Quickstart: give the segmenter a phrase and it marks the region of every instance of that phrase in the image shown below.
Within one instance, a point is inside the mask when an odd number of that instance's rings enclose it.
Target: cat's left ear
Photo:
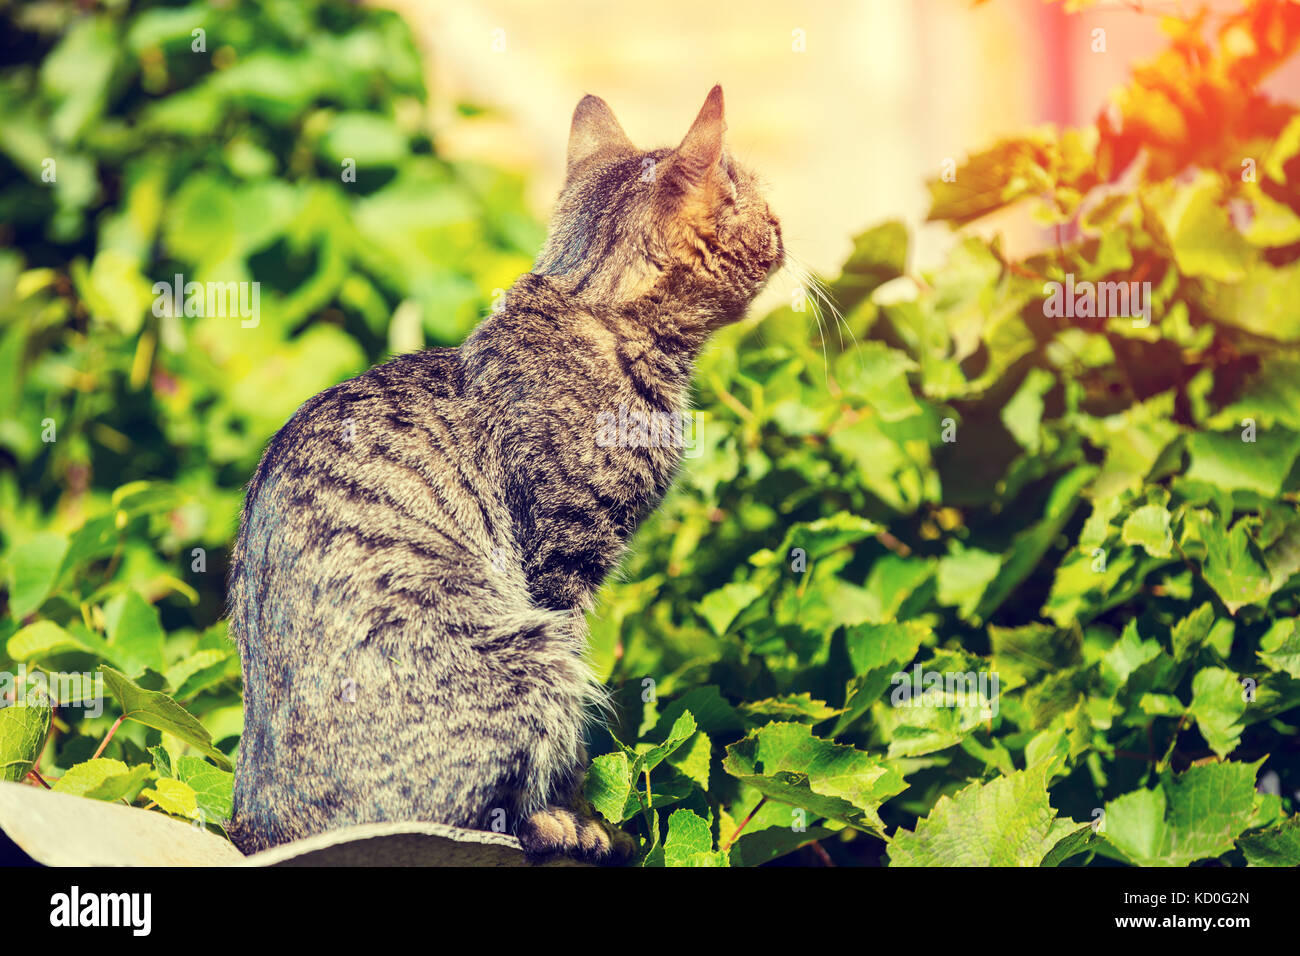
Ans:
[[[588,94],[578,104],[573,115],[566,159],[566,177],[571,176],[577,166],[598,153],[611,150],[621,152],[636,150],[622,129],[609,105],[601,98]]]
[[[722,170],[723,134],[726,128],[723,93],[720,85],[715,85],[709,93],[703,106],[682,142],[675,152],[672,164],[671,175],[676,185],[686,194],[705,192],[718,182],[718,177],[725,175]]]

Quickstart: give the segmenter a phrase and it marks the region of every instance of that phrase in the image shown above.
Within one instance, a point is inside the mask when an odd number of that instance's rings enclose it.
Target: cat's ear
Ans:
[[[726,128],[723,93],[720,85],[715,85],[709,93],[703,106],[690,129],[675,153],[672,171],[673,177],[684,191],[698,191],[708,188],[721,174],[721,160],[723,148],[723,134]]]
[[[566,175],[570,175],[578,165],[597,153],[605,150],[634,151],[634,147],[625,134],[609,106],[599,97],[588,94],[578,104],[573,115],[567,151]]]

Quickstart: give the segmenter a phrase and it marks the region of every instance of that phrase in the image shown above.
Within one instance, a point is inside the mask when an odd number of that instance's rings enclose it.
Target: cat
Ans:
[[[632,145],[605,101],[588,94],[573,113],[564,180],[544,246],[533,266],[459,348],[436,348],[405,354],[309,399],[270,441],[248,488],[229,574],[229,622],[242,657],[246,712],[228,834],[245,854],[350,824],[416,820],[515,833],[530,860],[561,854],[593,862],[619,861],[630,851],[630,837],[598,821],[580,796],[585,769],[584,725],[603,697],[586,661],[585,612],[635,530],[668,489],[683,451],[678,442],[597,442],[600,415],[672,416],[684,413],[695,359],[714,330],[738,320],[785,257],[781,230],[754,178],[724,149],[724,93],[715,85],[679,147],[642,152]]]

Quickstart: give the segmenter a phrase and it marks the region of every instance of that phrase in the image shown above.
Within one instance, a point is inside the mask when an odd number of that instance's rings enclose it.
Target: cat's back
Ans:
[[[481,432],[463,394],[463,368],[457,349],[431,349],[403,355],[320,393],[304,403],[270,441],[248,488],[230,573],[231,625],[240,644],[261,624],[271,625],[258,610],[279,593],[280,606],[296,605],[300,619],[328,618],[329,608],[378,583],[388,589],[403,572],[454,575],[466,551],[489,550],[493,532],[491,483],[482,474]]]
[[[304,402],[269,442],[247,491],[245,513],[255,505],[265,482],[283,473],[299,477],[309,465],[352,461],[360,449],[363,453],[410,450],[403,447],[419,441],[418,430],[458,417],[463,368],[457,348],[439,348],[404,354],[321,392]]]

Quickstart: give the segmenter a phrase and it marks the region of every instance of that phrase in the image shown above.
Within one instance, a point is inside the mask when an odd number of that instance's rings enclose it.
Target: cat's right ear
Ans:
[[[566,179],[582,162],[603,151],[636,151],[634,147],[622,129],[609,106],[599,97],[588,94],[578,104],[573,115],[566,159]]]
[[[711,206],[712,198],[726,183],[720,165],[723,149],[723,135],[726,129],[723,93],[720,85],[714,85],[692,126],[675,152],[670,169],[669,177],[678,195],[702,201],[702,207],[706,209]]]

